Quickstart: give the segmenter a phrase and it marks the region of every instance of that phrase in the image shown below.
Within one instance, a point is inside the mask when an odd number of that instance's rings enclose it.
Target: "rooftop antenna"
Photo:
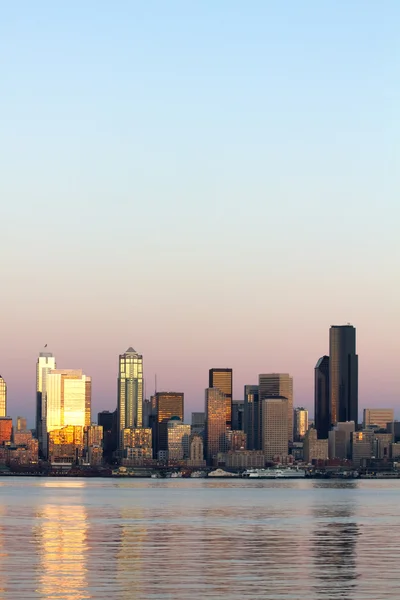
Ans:
[[[157,392],[157,374],[155,374],[155,395]]]

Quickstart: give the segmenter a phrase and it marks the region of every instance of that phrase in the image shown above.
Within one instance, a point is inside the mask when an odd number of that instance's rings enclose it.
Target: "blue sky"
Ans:
[[[39,2],[4,3],[0,10],[0,116],[1,204],[0,271],[3,323],[0,344],[0,372],[9,383],[9,404],[33,415],[34,362],[42,344],[49,343],[62,367],[83,367],[93,378],[95,409],[115,405],[116,356],[131,344],[144,354],[146,377],[152,382],[156,371],[163,387],[185,390],[189,408],[201,408],[209,366],[233,366],[238,397],[245,383],[254,383],[259,372],[289,371],[295,376],[295,403],[311,406],[313,366],[327,348],[329,325],[350,321],[357,326],[360,358],[360,405],[396,404],[400,382],[395,372],[399,352],[399,201],[399,3],[350,1],[327,2],[206,1],[200,2]]]

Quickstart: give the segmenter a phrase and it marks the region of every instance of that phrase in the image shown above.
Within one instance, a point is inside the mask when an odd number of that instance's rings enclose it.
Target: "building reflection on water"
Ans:
[[[356,506],[352,497],[344,500],[345,496],[341,496],[340,501],[336,504],[329,501],[329,506],[319,503],[313,506],[312,513],[314,524],[311,536],[311,543],[314,562],[314,585],[319,597],[350,599],[354,597],[356,592],[358,575],[357,568],[357,545],[360,532],[359,526],[356,521]],[[338,484],[342,488],[352,488],[353,484]],[[331,482],[329,488],[333,487]]]
[[[65,600],[83,600],[93,598],[88,591],[87,570],[87,533],[88,527],[86,509],[80,505],[49,505],[44,506],[37,512],[36,517],[39,521],[36,533],[37,552],[40,558],[38,566],[38,590],[41,598],[61,598]]]

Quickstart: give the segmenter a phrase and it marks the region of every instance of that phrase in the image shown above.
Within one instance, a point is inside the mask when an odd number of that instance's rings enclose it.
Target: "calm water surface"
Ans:
[[[1,478],[0,483],[0,599],[21,599],[110,600],[218,598],[241,599],[346,599],[363,600],[398,599],[400,595],[400,482],[359,481],[351,482],[318,481],[164,480],[102,480]]]

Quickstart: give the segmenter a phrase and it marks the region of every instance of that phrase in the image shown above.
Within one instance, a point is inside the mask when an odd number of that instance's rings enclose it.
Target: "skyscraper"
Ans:
[[[327,438],[330,427],[330,420],[329,409],[330,399],[329,376],[329,356],[325,355],[319,359],[315,367],[314,388],[314,423],[318,438],[323,439]]]
[[[119,444],[122,448],[123,429],[134,427],[135,428],[142,427],[143,383],[143,357],[130,347],[125,353],[119,356],[118,396],[118,416]]]
[[[244,390],[244,430],[247,436],[247,446],[249,450],[257,450],[261,448],[261,437],[260,433],[261,429],[261,414],[259,402],[259,389],[258,385],[245,385]]]
[[[46,406],[46,386],[47,376],[50,370],[56,369],[56,363],[55,358],[51,352],[41,352],[39,355],[36,366],[36,437],[38,438],[39,446],[39,455],[45,457],[47,450]]]
[[[154,438],[155,450],[155,456],[156,458],[159,451],[168,451],[168,421],[173,417],[178,417],[183,423],[184,415],[184,394],[175,392],[157,392],[155,396],[156,412],[156,421],[155,425],[156,429]]]
[[[280,397],[274,396],[270,398],[264,398],[261,403],[262,425],[262,448],[266,461],[271,461],[277,456],[281,458],[288,456],[288,422],[289,418],[288,414],[288,401],[286,397]]]
[[[226,429],[232,429],[232,400],[233,378],[233,370],[230,368],[213,368],[209,370],[209,388],[217,388],[225,395],[226,409]]]
[[[0,374],[0,417],[6,417],[7,415],[7,386],[5,381]]]
[[[190,425],[186,425],[177,417],[172,417],[167,423],[168,456],[168,461],[176,461],[189,458],[189,440],[191,433],[191,429]]]
[[[294,441],[298,442],[302,441],[308,429],[308,411],[302,407],[299,407],[294,410]]]
[[[226,398],[219,388],[208,388],[205,392],[206,433],[206,452],[207,462],[211,464],[214,457],[220,452],[224,452],[226,448]]]
[[[287,398],[288,402],[287,404],[288,410],[288,441],[293,441],[293,379],[288,373],[273,373],[269,374],[259,374],[259,398],[261,402],[266,398],[279,397]]]
[[[356,331],[354,327],[350,325],[332,326],[330,332],[330,424],[334,425],[338,422],[353,421],[358,424],[358,357],[356,353]]]
[[[64,369],[55,369],[48,372],[46,376],[46,433],[68,426],[82,427],[90,426],[91,422],[90,414],[91,398],[91,378],[83,373],[82,370]]]

